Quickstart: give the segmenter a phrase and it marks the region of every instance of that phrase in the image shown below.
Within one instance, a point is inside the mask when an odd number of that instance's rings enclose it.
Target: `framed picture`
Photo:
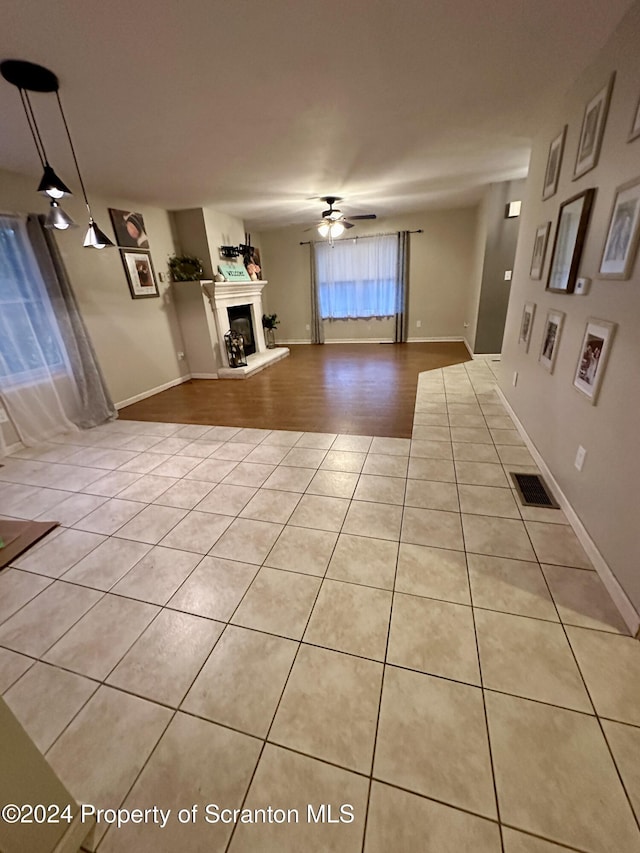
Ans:
[[[544,201],[556,194],[561,167],[567,129],[567,125],[565,125],[559,135],[551,142],[548,155],[542,197]]]
[[[539,358],[539,362],[551,373],[553,373],[554,366],[565,316],[564,312],[550,310],[547,314],[543,334],[541,348]]]
[[[640,137],[640,99],[639,99],[634,116],[630,133],[628,140],[629,142],[639,137]]]
[[[630,279],[640,236],[640,177],[617,188],[610,217],[608,230],[598,274],[601,278],[622,279]]]
[[[526,303],[523,310],[519,338],[519,344],[523,346],[526,352],[528,352],[536,306],[534,303]]]
[[[121,250],[120,253],[127,276],[130,291],[133,299],[154,297],[158,297],[159,293],[155,278],[151,257],[149,253],[126,250]]]
[[[608,82],[586,105],[580,135],[573,178],[577,179],[595,167],[598,161],[612,91],[615,78],[615,72],[613,72]]]
[[[109,208],[109,212],[116,238],[116,242],[119,247],[148,250],[150,248],[142,214],[136,212]]]
[[[536,231],[530,271],[530,278],[540,280],[542,276],[551,222],[548,222],[538,227]]]
[[[574,291],[591,212],[595,195],[595,188],[589,188],[564,202],[560,207],[559,219],[556,230],[546,289],[557,293],[570,293]]]
[[[574,379],[574,387],[590,399],[591,404],[595,404],[601,386],[606,363],[616,328],[616,324],[596,319],[590,318],[587,323],[582,342]]]

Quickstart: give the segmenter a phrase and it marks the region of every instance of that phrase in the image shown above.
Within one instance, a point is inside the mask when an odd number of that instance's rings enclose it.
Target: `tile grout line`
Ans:
[[[502,853],[505,850],[497,782],[493,753],[486,700],[478,635],[473,604],[472,590],[467,556],[465,532],[461,514],[461,528],[467,574],[467,580],[471,605],[471,611],[474,629],[474,633],[476,648],[476,656],[478,667],[483,708],[489,758],[496,811]],[[458,486],[457,475],[456,469],[456,486]]]

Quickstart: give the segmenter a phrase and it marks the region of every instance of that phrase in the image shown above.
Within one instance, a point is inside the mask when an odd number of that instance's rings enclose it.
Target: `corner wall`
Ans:
[[[640,535],[638,523],[640,384],[640,258],[637,258],[629,281],[598,280],[598,271],[616,186],[640,177],[640,139],[626,142],[640,95],[640,3],[635,4],[596,60],[568,92],[563,104],[550,108],[534,145],[522,217],[503,347],[503,392],[603,557],[636,609],[640,612]],[[560,203],[590,186],[598,189],[578,275],[593,278],[590,294],[584,296],[553,294],[544,290]],[[572,386],[586,321],[590,316],[618,324],[596,407]],[[614,69],[617,73],[598,166],[574,182],[572,177],[585,104],[605,85]],[[538,363],[545,317],[549,309],[564,311],[566,316],[553,376]],[[549,145],[566,122],[568,129],[557,195],[543,203],[541,195]],[[529,271],[536,227],[551,219],[552,227],[542,281],[530,280]],[[530,301],[537,305],[528,355],[517,343],[524,302]],[[574,461],[579,444],[587,450],[583,472],[576,471]],[[512,378],[515,371],[519,373],[517,387],[513,387]]]

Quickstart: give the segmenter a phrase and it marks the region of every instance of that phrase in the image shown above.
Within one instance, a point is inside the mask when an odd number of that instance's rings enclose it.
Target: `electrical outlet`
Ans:
[[[306,331],[310,331],[310,325],[308,324],[307,323],[305,327]]]
[[[589,291],[591,283],[591,279],[586,277],[582,277],[577,279],[576,284],[574,290],[574,295],[586,295]]]
[[[417,320],[416,322],[416,326],[417,328],[421,328],[421,320]]]
[[[586,455],[586,450],[583,446],[579,446],[574,463],[575,467],[578,471],[582,471]]]
[[[513,375],[513,378],[512,383],[515,388],[517,386],[518,378],[518,373],[516,370]]]
[[[464,329],[469,328],[469,322],[464,322],[463,327],[466,328]]]
[[[7,423],[9,422],[9,418],[7,413],[4,407],[0,406],[0,423]]]
[[[179,360],[183,360],[185,357],[185,353],[181,351],[177,352],[177,357]]]

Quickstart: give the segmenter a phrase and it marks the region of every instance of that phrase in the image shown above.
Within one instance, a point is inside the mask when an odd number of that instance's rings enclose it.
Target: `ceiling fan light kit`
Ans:
[[[336,238],[341,236],[345,230],[354,227],[353,223],[347,219],[340,209],[334,207],[335,203],[342,201],[341,198],[333,196],[320,197],[320,200],[328,204],[330,207],[322,212],[322,219],[317,225],[317,229],[320,236],[331,241]],[[375,214],[366,214],[364,215],[355,215],[348,218],[351,220],[371,220],[377,218]]]
[[[49,163],[29,95],[30,92],[55,93],[60,113],[65,129],[89,218],[88,228],[84,242],[84,247],[101,248],[114,245],[107,235],[98,227],[92,216],[89,202],[59,94],[59,82],[57,76],[47,68],[33,63],[21,60],[5,60],[0,63],[0,72],[5,80],[18,88],[29,127],[43,170],[43,176],[36,191],[52,199],[51,208],[45,220],[45,227],[63,230],[76,225],[59,204],[59,199],[71,195],[71,191],[57,174]]]

